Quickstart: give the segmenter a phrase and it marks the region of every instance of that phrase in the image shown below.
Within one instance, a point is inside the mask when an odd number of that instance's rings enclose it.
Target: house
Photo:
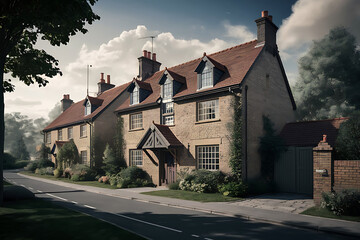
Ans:
[[[113,112],[127,97],[128,93],[125,91],[129,84],[121,85],[117,87],[110,83],[110,75],[107,75],[106,83],[102,72],[98,87],[97,97],[86,96],[83,100],[75,103],[71,100],[69,95],[65,94],[61,102],[62,111],[61,115],[52,122],[43,130],[44,134],[44,142],[52,151],[51,160],[56,164],[56,155],[59,149],[72,138],[79,151],[81,158],[81,163],[93,166],[96,164],[91,162],[95,158],[90,154],[95,154],[91,148],[96,142],[100,149],[98,151],[101,157],[106,143],[113,144],[114,130],[117,119]]]
[[[160,64],[156,59],[156,55],[145,51],[139,59],[139,77],[132,80],[127,89],[129,95],[117,108],[115,112],[119,118],[123,118],[125,147],[125,158],[128,165],[136,165],[147,171],[157,185],[167,184],[176,181],[176,172],[189,169],[198,169],[219,170],[227,173],[231,171],[229,164],[231,145],[231,125],[236,121],[242,121],[243,127],[243,179],[253,179],[259,177],[261,173],[261,163],[258,151],[259,137],[263,135],[263,115],[268,116],[274,123],[276,129],[280,130],[287,123],[295,120],[296,105],[279,55],[276,40],[277,27],[273,22],[267,11],[263,11],[261,17],[255,21],[257,25],[257,39],[211,54],[205,54],[201,57],[185,63],[160,70]],[[241,99],[242,119],[234,119],[234,106]]]

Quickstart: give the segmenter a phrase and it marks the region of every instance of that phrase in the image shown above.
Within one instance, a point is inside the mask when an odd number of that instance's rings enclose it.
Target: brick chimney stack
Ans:
[[[143,56],[142,56],[138,58],[139,62],[139,77],[141,81],[143,81],[151,76],[160,69],[161,63],[156,61],[156,53],[152,53],[146,50],[143,50]]]
[[[258,44],[265,44],[265,49],[275,54],[278,50],[276,42],[276,33],[278,29],[278,27],[273,23],[271,15],[268,15],[268,11],[262,11],[261,14],[261,18],[255,20],[255,21],[257,25],[257,38]]]
[[[66,109],[67,109],[73,104],[73,100],[70,99],[70,95],[69,94],[65,94],[64,93],[63,98],[61,101],[61,109],[63,113]]]
[[[98,83],[98,92],[97,94],[98,96],[103,92],[107,90],[111,89],[115,87],[115,85],[111,84],[110,81],[110,75],[107,75],[107,80],[105,83],[104,74],[105,73],[101,73],[100,81]]]

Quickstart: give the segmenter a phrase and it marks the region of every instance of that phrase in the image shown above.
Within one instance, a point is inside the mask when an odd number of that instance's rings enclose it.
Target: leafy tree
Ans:
[[[34,47],[40,35],[42,40],[47,40],[51,45],[56,46],[63,44],[67,44],[72,36],[79,32],[86,33],[85,24],[90,23],[101,18],[92,11],[91,7],[95,4],[96,0],[29,0],[25,1],[11,0],[2,0],[0,4],[0,104],[0,181],[2,183],[3,175],[2,162],[4,150],[4,92],[14,90],[14,86],[9,79],[4,80],[4,73],[11,73],[11,76],[18,79],[28,85],[36,83],[40,86],[45,86],[48,82],[45,77],[49,78],[62,73],[58,67],[58,61],[43,50],[35,49]],[[0,205],[2,205],[3,199],[3,184],[0,185]]]
[[[103,156],[103,163],[105,165],[101,168],[105,171],[106,174],[111,174],[109,175],[116,174],[120,171],[120,163],[118,159],[117,159],[113,150],[109,145],[110,144],[106,144],[106,147]]]
[[[360,160],[360,111],[356,111],[358,112],[353,113],[349,120],[342,123],[340,127],[338,136],[335,145],[336,158],[340,159],[349,160]]]
[[[50,148],[45,145],[45,143],[42,143],[40,148],[38,152],[37,153],[37,159],[40,160],[48,159],[48,153],[49,155],[51,151]]]
[[[125,141],[123,136],[124,128],[123,124],[124,124],[122,116],[121,118],[120,116],[117,120],[114,140],[115,154],[116,159],[118,159],[120,168],[124,168],[127,167],[124,155],[125,147]]]
[[[75,144],[72,138],[71,140],[63,145],[58,152],[56,158],[57,162],[56,166],[58,169],[62,169],[62,167],[68,167],[78,163],[80,163],[80,158],[79,154],[78,149]]]
[[[323,39],[316,41],[304,57],[299,60],[299,72],[300,76],[294,88],[294,94],[297,101],[299,119],[308,120],[321,119],[346,116],[355,109],[360,109],[360,54],[355,37],[342,27],[338,27],[331,30]]]
[[[19,138],[11,148],[11,153],[16,159],[25,160],[29,160],[30,158],[29,152],[27,150],[24,140],[22,136],[19,137]]]

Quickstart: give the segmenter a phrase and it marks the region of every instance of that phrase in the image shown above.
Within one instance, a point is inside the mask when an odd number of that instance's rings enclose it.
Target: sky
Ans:
[[[295,84],[298,76],[297,63],[300,57],[304,55],[314,40],[318,40],[328,33],[331,28],[339,26],[344,26],[354,35],[360,44],[360,0],[260,0],[256,1],[246,0],[225,0],[221,1],[207,0],[184,0],[180,1],[166,0],[100,0],[93,8],[94,12],[100,16],[101,20],[95,22],[91,25],[87,25],[88,33],[84,35],[80,33],[72,37],[69,44],[58,47],[54,47],[44,41],[38,41],[37,48],[45,50],[59,60],[59,65],[63,75],[49,79],[49,85],[40,88],[36,85],[28,86],[15,80],[11,82],[16,85],[15,92],[5,94],[5,113],[19,112],[32,118],[48,118],[48,114],[55,105],[63,98],[63,94],[70,94],[70,98],[76,102],[86,98],[86,66],[91,64],[89,79],[89,89],[90,95],[95,94],[101,72],[111,76],[111,82],[117,86],[132,80],[138,73],[138,59],[142,54],[142,50],[151,51],[151,39],[143,37],[156,36],[153,47],[158,61],[162,63],[161,68],[170,67],[202,56],[203,52],[209,54],[255,39],[257,29],[254,20],[260,17],[263,10],[268,10],[273,17],[273,21],[279,28],[277,35],[277,42],[286,73],[291,85]],[[8,74],[4,78],[11,78]]]

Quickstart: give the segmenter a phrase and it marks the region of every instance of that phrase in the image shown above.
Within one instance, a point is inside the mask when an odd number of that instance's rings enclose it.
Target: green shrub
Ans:
[[[111,186],[116,186],[118,183],[118,177],[115,175],[113,175],[109,177],[109,182]]]
[[[54,167],[54,163],[48,160],[44,159],[45,160],[38,160],[29,162],[28,164],[25,168],[25,170],[33,172],[38,168]]]
[[[35,174],[44,175],[53,175],[53,171],[55,170],[51,167],[47,167],[45,168],[37,168],[36,167]]]
[[[91,181],[95,180],[96,174],[96,173],[94,170],[90,169],[90,167],[86,165],[81,164],[77,164],[72,167],[72,171],[70,171],[71,176],[71,180],[73,175],[79,175],[79,180],[77,181]]]
[[[3,169],[13,169],[15,165],[16,158],[10,154],[8,153],[4,153],[3,158]]]
[[[340,193],[335,192],[331,193],[322,193],[322,196],[323,200],[321,204],[322,207],[325,208],[329,209],[331,211],[336,215],[341,215],[360,216],[360,192],[356,190],[352,190],[346,189],[339,192]]]
[[[246,196],[247,192],[247,185],[242,182],[229,182],[219,186],[219,192],[223,194],[224,196],[237,197],[242,197]]]
[[[181,190],[185,190],[198,192],[213,193],[218,192],[218,185],[223,184],[225,180],[225,176],[222,172],[218,171],[200,170],[196,170],[179,182],[179,187]]]
[[[74,181],[80,181],[80,175],[78,174],[74,174],[71,176],[71,180]]]
[[[70,179],[72,174],[72,169],[69,167],[68,167],[63,171],[63,175],[65,179],[66,178]]]
[[[40,174],[40,169],[38,168],[36,168],[34,172],[36,174]]]
[[[121,171],[116,175],[117,179],[117,185],[119,188],[138,187],[150,186],[154,186],[148,173],[142,169],[135,166],[131,166]]]
[[[179,186],[179,181],[177,181],[175,182],[168,185],[170,186],[168,186],[170,190],[179,190],[180,189]]]
[[[54,178],[59,178],[63,175],[63,171],[60,169],[55,169],[53,173],[53,175],[56,177]]]
[[[35,172],[35,171],[38,167],[38,163],[37,161],[33,161],[29,163],[25,168],[25,170],[33,172]]]

